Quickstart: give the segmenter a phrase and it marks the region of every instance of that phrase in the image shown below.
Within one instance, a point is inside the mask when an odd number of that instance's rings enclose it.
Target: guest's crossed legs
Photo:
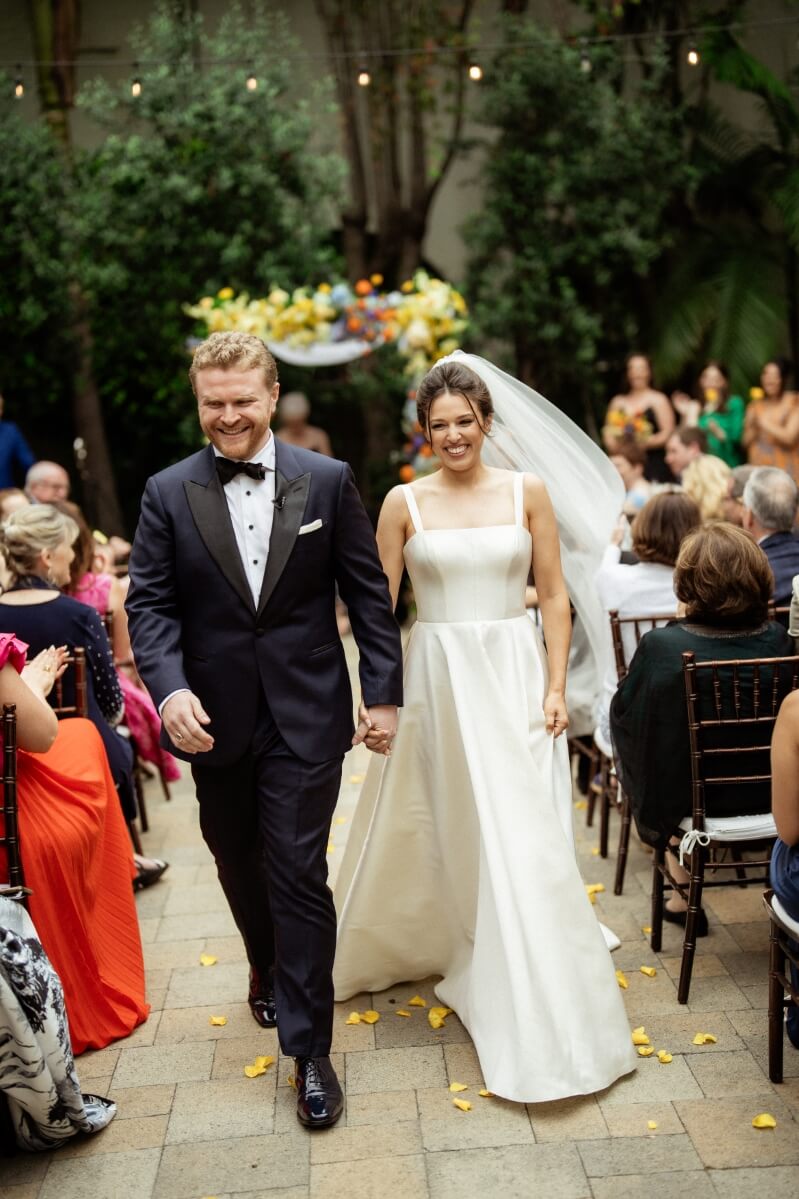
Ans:
[[[216,860],[219,878],[244,941],[251,966],[263,980],[274,967],[279,1039],[284,1054],[296,1057],[322,1057],[329,1054],[332,1034],[333,998],[332,972],[336,940],[336,914],[327,879],[327,850],[331,820],[340,788],[342,759],[310,764],[295,756],[283,741],[265,704],[250,751],[235,764],[219,768],[193,764],[203,836]]]

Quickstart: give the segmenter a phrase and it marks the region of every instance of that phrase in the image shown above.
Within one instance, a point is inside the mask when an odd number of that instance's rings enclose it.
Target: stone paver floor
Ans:
[[[666,925],[663,953],[652,955],[642,928],[649,922],[649,856],[636,844],[623,897],[612,896],[613,861],[603,862],[591,852],[597,836],[584,828],[584,811],[575,809],[580,861],[586,882],[606,884],[595,910],[623,939],[613,958],[630,982],[625,996],[631,1028],[643,1024],[654,1045],[674,1054],[670,1065],[643,1058],[636,1073],[599,1095],[525,1107],[477,1095],[483,1079],[468,1036],[454,1014],[435,1032],[419,1007],[409,1019],[395,1018],[396,1007],[416,993],[435,1003],[431,981],[355,998],[335,1011],[334,1062],[347,1088],[347,1112],[335,1130],[311,1136],[297,1125],[286,1060],[281,1058],[260,1077],[246,1079],[242,1068],[258,1055],[278,1055],[276,1034],[256,1028],[245,1003],[248,966],[200,833],[190,780],[184,780],[168,805],[152,783],[149,788],[150,829],[145,846],[172,862],[164,881],[138,896],[152,1013],[146,1024],[121,1043],[78,1059],[83,1090],[113,1096],[120,1114],[104,1133],[71,1143],[54,1154],[22,1155],[0,1162],[0,1195],[5,1199],[223,1199],[373,1199],[449,1199],[537,1197],[541,1199],[674,1199],[690,1192],[693,1199],[763,1195],[771,1199],[794,1199],[799,1191],[799,1054],[785,1045],[786,1083],[775,1088],[768,1080],[766,1055],[767,929],[758,888],[732,889],[707,896],[711,933],[700,945],[688,1007],[676,1002],[681,930]],[[335,873],[368,755],[363,750],[348,756],[329,858]],[[447,1086],[452,1080],[467,1084],[472,1111],[457,1111]],[[377,1024],[345,1025],[350,1010],[379,1010]],[[764,1110],[777,1117],[777,1129],[758,1133],[750,1120]],[[698,1031],[714,1033],[718,1043],[697,1047],[691,1040]],[[200,966],[201,952],[217,957],[215,966]],[[212,1015],[227,1016],[225,1027],[210,1026]],[[655,965],[654,979],[639,973],[641,965]]]

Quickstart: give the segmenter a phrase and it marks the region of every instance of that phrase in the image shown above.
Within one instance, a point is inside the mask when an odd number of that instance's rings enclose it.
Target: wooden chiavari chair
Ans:
[[[0,882],[0,894],[24,903],[31,892],[25,887],[18,828],[17,783],[17,739],[16,706],[12,704],[5,704],[0,722],[2,728],[3,760],[2,787],[3,834],[0,838],[0,845],[5,849],[7,882]]]
[[[653,866],[651,948],[658,953],[661,948],[665,889],[677,891],[688,904],[677,1002],[688,1003],[699,915],[704,888],[768,883],[769,852],[777,833],[770,812],[770,746],[773,727],[783,698],[799,685],[799,656],[697,662],[694,653],[685,651],[682,656],[689,731],[692,813],[673,833],[681,838],[683,861],[690,877],[687,885],[676,881],[669,868],[665,849],[656,849]],[[752,812],[760,808],[764,815],[744,838],[735,831],[740,817],[716,818],[706,816],[706,796],[721,787],[752,794]],[[734,845],[737,850],[759,853],[742,868],[740,853],[728,861],[725,853]],[[735,871],[735,877],[717,878],[719,871]]]
[[[67,669],[72,668],[74,697],[73,703],[65,702],[64,675],[56,681],[54,688],[55,702],[52,706],[59,718],[72,716],[88,718],[88,693],[86,668],[86,653],[84,647],[75,647],[71,655],[66,658]]]
[[[768,1049],[769,1079],[774,1083],[781,1083],[783,1079],[784,1012],[790,1002],[799,1005],[799,990],[792,980],[790,965],[799,970],[799,922],[791,918],[776,898],[772,890],[768,889],[763,896],[769,919],[770,948],[769,957]]]

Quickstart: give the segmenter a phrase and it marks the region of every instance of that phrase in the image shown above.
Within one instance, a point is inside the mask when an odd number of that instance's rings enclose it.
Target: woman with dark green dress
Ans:
[[[732,468],[744,462],[744,454],[741,443],[744,429],[745,403],[740,395],[731,394],[727,369],[722,363],[711,361],[705,367],[699,377],[698,385],[699,399],[695,399],[683,393],[677,392],[672,397],[673,404],[680,416],[680,426],[697,426],[705,431],[708,442],[708,452],[724,461]]]

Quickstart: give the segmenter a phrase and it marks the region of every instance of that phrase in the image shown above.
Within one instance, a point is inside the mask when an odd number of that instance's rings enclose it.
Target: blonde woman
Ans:
[[[700,456],[687,466],[681,477],[683,489],[697,504],[700,510],[703,522],[714,520],[722,520],[726,518],[725,502],[728,495],[731,470],[727,463],[712,455],[706,454]]]

